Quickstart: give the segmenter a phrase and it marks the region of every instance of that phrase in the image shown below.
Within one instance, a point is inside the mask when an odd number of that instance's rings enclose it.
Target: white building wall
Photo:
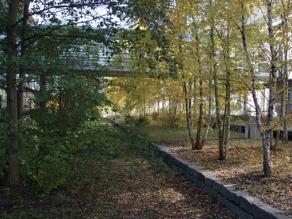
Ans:
[[[269,93],[269,89],[265,88],[266,89],[258,90],[256,91],[256,95],[261,111],[263,114],[267,114],[268,107]],[[247,113],[252,116],[255,116],[255,106],[252,94],[250,91],[247,98]],[[275,111],[275,115],[276,117],[276,113]]]
[[[231,100],[232,98],[232,103],[233,107],[232,114],[235,115],[246,115],[255,116],[255,106],[252,94],[253,93],[249,92],[245,101],[243,95],[237,94],[232,95]],[[267,113],[268,106],[269,90],[270,89],[264,88],[266,89],[258,90],[256,91],[256,95],[258,100],[258,104],[259,104],[261,110],[264,114]],[[246,110],[244,106],[244,105],[246,105]]]

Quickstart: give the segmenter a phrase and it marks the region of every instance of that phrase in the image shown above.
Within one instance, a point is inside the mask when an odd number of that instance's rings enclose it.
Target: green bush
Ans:
[[[161,124],[162,125],[168,127],[185,127],[185,114],[181,112],[179,112],[175,114],[171,114],[167,111],[165,110],[161,112],[159,117],[159,121]]]
[[[144,126],[146,126],[150,124],[151,122],[151,118],[148,116],[144,116],[146,117],[140,117],[135,121],[135,125],[139,127]]]
[[[23,148],[21,156],[21,168],[22,178],[24,178],[26,182],[29,182],[36,185],[43,191],[48,192],[52,190],[65,183],[66,179],[70,173],[70,164],[72,161],[72,153],[68,150],[70,142],[68,142],[68,136],[57,136],[43,130],[33,130],[33,129],[26,132],[23,137]],[[75,147],[75,145],[71,144],[70,147]]]
[[[97,126],[101,123],[100,118],[100,108],[109,104],[101,88],[104,82],[99,79],[73,75],[68,75],[49,79],[47,85],[45,94],[36,93],[35,98],[35,103],[37,107],[32,111],[26,113],[22,122],[20,137],[21,149],[19,156],[21,163],[21,175],[23,184],[32,185],[42,191],[48,192],[65,184],[72,174],[74,163],[77,159],[86,160],[86,158],[80,158],[80,154],[84,154],[85,152],[89,155],[100,146],[99,142],[103,142],[101,136],[97,137]],[[3,176],[3,171],[6,157],[7,131],[0,129],[0,177]],[[5,120],[5,114],[1,113],[0,123]],[[40,108],[41,104],[45,101],[45,106]],[[103,150],[101,146],[100,151]],[[102,159],[103,155],[99,158]]]
[[[126,115],[125,116],[125,124],[128,125],[134,125],[135,123],[135,118],[132,116],[128,114]]]

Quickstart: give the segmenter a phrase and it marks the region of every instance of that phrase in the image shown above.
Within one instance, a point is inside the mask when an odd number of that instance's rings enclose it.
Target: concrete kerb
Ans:
[[[288,219],[284,212],[278,209],[272,207],[264,203],[258,199],[247,194],[242,192],[238,192],[234,191],[234,185],[230,184],[225,184],[218,179],[212,171],[207,171],[202,168],[180,158],[175,154],[169,152],[168,148],[162,145],[156,144],[152,144],[156,150],[161,158],[168,164],[184,175],[192,182],[197,186],[207,193],[221,204],[225,206],[231,210],[235,214],[244,219],[246,218],[249,219],[253,218],[256,219]]]

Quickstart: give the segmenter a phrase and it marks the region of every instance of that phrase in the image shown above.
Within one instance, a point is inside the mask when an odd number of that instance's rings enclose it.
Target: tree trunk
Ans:
[[[263,134],[262,140],[263,148],[263,171],[265,176],[267,177],[271,177],[272,171],[271,173],[270,158],[270,144],[271,130],[265,130]]]
[[[159,116],[160,110],[160,100],[158,100],[157,103],[158,108],[157,109],[157,113]]]
[[[278,146],[280,138],[280,131],[278,128],[276,131],[276,137],[274,141],[274,145],[271,141],[271,149],[272,151],[276,151],[278,148]],[[272,135],[273,137],[273,134]]]
[[[195,148],[193,149],[200,150],[201,150],[203,146],[202,144],[201,135],[203,123],[203,83],[202,79],[200,79],[199,86],[200,91],[199,92],[200,100],[199,107],[199,113],[197,129],[196,139]]]
[[[289,93],[288,68],[288,61],[289,41],[289,35],[288,22],[288,18],[291,7],[291,0],[287,0],[287,8],[284,8],[283,14],[283,19],[284,39],[284,49],[283,53],[284,57],[283,78],[283,85],[285,88],[283,96],[283,105],[284,103],[283,110],[283,115],[284,119],[283,124],[283,142],[287,144],[288,144],[288,128],[286,115],[288,114],[289,106],[289,98],[288,91]]]
[[[267,177],[271,176],[270,158],[269,154],[270,146],[270,135],[269,131],[263,130],[263,126],[260,115],[261,115],[261,112],[256,94],[256,90],[255,75],[253,66],[251,62],[250,54],[248,50],[248,46],[246,36],[245,24],[244,5],[244,0],[240,0],[241,12],[242,12],[241,19],[241,26],[240,30],[242,41],[245,58],[245,61],[247,65],[249,73],[251,77],[251,87],[252,95],[255,106],[256,116],[255,120],[258,128],[261,134],[262,139],[263,151],[263,171],[265,176]]]
[[[275,50],[274,41],[275,39],[273,31],[273,27],[272,6],[272,0],[267,0],[267,21],[269,37],[269,44],[271,56],[270,67],[269,95],[268,110],[267,125],[268,131],[267,131],[270,135],[270,137],[272,137],[273,131],[271,125],[272,125],[275,101],[276,99],[276,86],[277,78],[276,74],[277,70],[276,67],[277,55],[277,51]],[[264,170],[265,176],[270,177],[271,175],[271,170],[270,165],[266,165],[270,163],[270,150],[271,144],[269,145],[266,143],[264,147]]]
[[[288,127],[286,115],[288,114],[289,108],[289,94],[288,96],[289,91],[288,74],[288,68],[287,64],[288,60],[288,52],[289,51],[285,52],[285,74],[284,72],[285,81],[286,91],[285,89],[284,95],[285,107],[284,105],[285,111],[285,118],[283,122],[283,142],[286,144],[288,144]]]
[[[202,137],[203,119],[203,96],[203,80],[204,79],[200,78],[199,83],[199,112],[197,129],[196,138],[195,149],[197,150],[201,150],[203,146],[202,143]],[[194,23],[195,31],[195,48],[197,61],[198,71],[199,76],[202,77],[202,70],[200,54],[200,42],[198,30],[198,26],[196,22]],[[194,21],[196,20],[195,18]]]
[[[247,105],[248,99],[247,101],[248,97],[246,91],[244,91],[243,98],[243,106],[244,114],[247,114]]]
[[[231,61],[230,54],[230,35],[229,28],[227,25],[227,35],[225,40],[225,44],[223,53],[226,77],[225,92],[225,99],[224,118],[224,123],[223,127],[224,137],[224,149],[223,147],[224,155],[224,159],[228,158],[227,157],[227,150],[229,141],[230,131],[231,103],[231,74],[230,65]]]
[[[227,48],[225,52],[224,50],[224,59],[226,76],[225,95],[225,100],[224,119],[223,132],[224,137],[224,141],[223,154],[222,156],[225,160],[227,156],[227,149],[229,140],[230,132],[230,111],[231,103],[230,105],[231,99],[231,85],[230,81],[231,73],[229,67],[230,58],[229,43],[229,30],[228,32],[226,42],[227,43],[226,48]]]
[[[8,15],[7,36],[7,43],[8,61],[9,61],[7,69],[7,108],[9,119],[9,131],[8,138],[7,159],[8,162],[7,167],[7,178],[9,186],[15,186],[19,184],[19,142],[18,144],[19,137],[18,120],[17,103],[16,68],[16,60],[17,56],[16,43],[16,27],[15,25],[17,16],[18,0],[11,0],[9,3]]]
[[[283,124],[285,113],[285,84],[284,67],[282,67],[280,71],[279,69],[279,80],[276,82],[279,82],[280,86],[280,108],[278,118],[279,116],[279,125],[282,124]],[[276,150],[277,150],[280,139],[280,132],[281,132],[280,128],[277,128],[276,133],[276,137],[273,144],[272,140],[271,141],[271,150],[275,151]],[[283,61],[283,54],[282,50],[279,50],[279,59],[282,63]],[[272,138],[270,138],[273,139],[273,131],[272,133]]]
[[[208,136],[208,134],[210,127],[212,119],[211,112],[212,106],[211,104],[212,100],[211,93],[209,94],[208,103],[208,113],[206,118],[207,124],[204,135],[203,134],[202,145],[205,145],[206,140]],[[212,84],[211,80],[209,80],[209,90],[211,90]]]
[[[185,97],[185,106],[186,114],[186,118],[188,133],[191,143],[192,149],[195,149],[195,144],[192,134],[192,128],[190,123],[190,119],[189,104],[189,99],[187,90],[187,86],[186,82],[183,82],[183,90]]]
[[[146,118],[146,103],[144,95],[143,98],[143,118]]]
[[[288,144],[288,127],[286,115],[288,114],[289,106],[289,89],[288,72],[288,50],[285,50],[284,53],[285,66],[284,69],[284,85],[286,89],[284,92],[284,112],[285,110],[283,117],[284,115],[283,128],[283,142],[286,144]]]
[[[21,57],[23,58],[26,52],[26,44],[27,26],[28,19],[29,7],[30,1],[28,0],[24,0],[23,13],[23,18],[21,34]],[[25,78],[25,74],[23,66],[21,66],[19,72],[19,77],[20,81],[18,85],[17,97],[18,107],[18,117],[20,125],[21,125],[23,109],[24,105],[23,100],[23,86]]]
[[[192,101],[192,97],[190,97],[192,96],[188,97],[188,106],[189,120],[191,129],[195,128],[194,127],[193,114],[192,108],[194,105],[194,103]],[[189,87],[188,91],[189,89],[188,93],[190,94],[192,93],[192,89],[193,85],[191,80],[189,80]]]
[[[213,73],[214,89],[215,103],[216,119],[216,123],[218,131],[218,136],[219,142],[218,140],[219,148],[219,160],[224,160],[224,135],[222,127],[222,123],[220,115],[220,111],[219,94],[218,87],[217,70],[215,49],[214,30],[214,22],[212,17],[211,31],[210,29],[211,50],[211,55],[213,63]],[[210,2],[211,6],[213,4],[211,0]]]

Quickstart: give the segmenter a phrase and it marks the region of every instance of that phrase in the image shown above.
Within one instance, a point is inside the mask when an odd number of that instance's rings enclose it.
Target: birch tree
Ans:
[[[244,51],[245,61],[249,75],[251,79],[251,91],[255,108],[255,119],[256,123],[261,135],[262,140],[263,154],[263,172],[266,177],[270,177],[272,173],[271,171],[270,158],[270,147],[271,127],[268,127],[271,125],[273,113],[274,105],[274,84],[273,80],[270,86],[269,107],[268,120],[266,125],[263,121],[261,117],[262,113],[256,93],[257,88],[256,83],[255,70],[253,64],[251,60],[251,55],[248,42],[246,30],[246,8],[247,6],[243,0],[240,0],[241,20],[240,31],[242,39],[243,51]],[[271,9],[269,5],[270,2],[267,1],[267,7]],[[271,17],[271,10],[269,13]],[[271,69],[272,72],[275,69]],[[270,77],[273,79],[274,76]],[[273,46],[272,49],[273,51]]]

